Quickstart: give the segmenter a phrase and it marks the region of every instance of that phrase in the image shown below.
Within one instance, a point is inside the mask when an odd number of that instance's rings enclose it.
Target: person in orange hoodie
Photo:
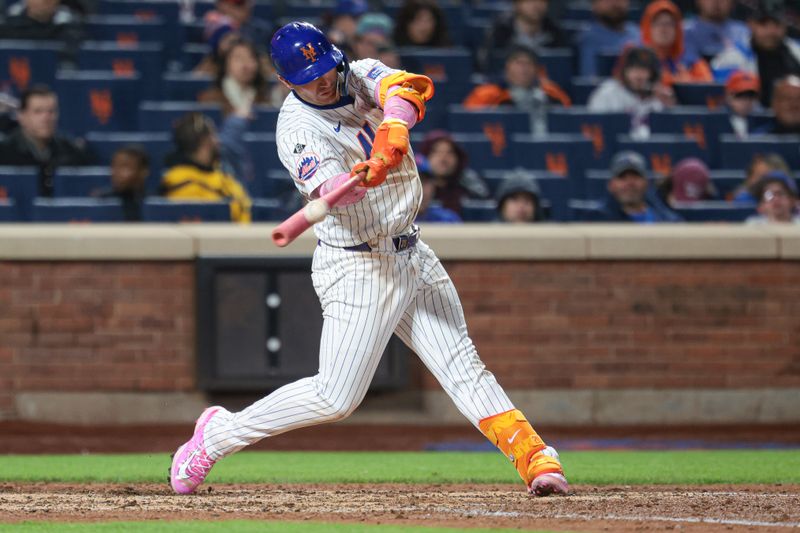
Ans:
[[[703,58],[689,55],[685,52],[681,13],[677,6],[669,0],[656,0],[648,5],[641,19],[641,33],[642,43],[655,50],[661,62],[661,82],[669,86],[675,83],[709,82],[713,81],[713,76],[709,65]]]

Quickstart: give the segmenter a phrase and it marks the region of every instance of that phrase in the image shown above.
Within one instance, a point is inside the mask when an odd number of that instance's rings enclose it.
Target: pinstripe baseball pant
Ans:
[[[312,280],[321,303],[324,318],[320,347],[320,365],[318,374],[286,385],[241,411],[234,413],[223,410],[211,420],[205,431],[206,451],[212,459],[223,457],[263,438],[307,426],[340,420],[350,415],[363,399],[393,331],[416,353],[437,379],[462,414],[476,427],[479,420],[514,408],[510,400],[480,359],[468,334],[462,308],[455,287],[435,254],[423,241],[402,252],[389,251],[353,252],[323,245],[317,247],[313,259]]]

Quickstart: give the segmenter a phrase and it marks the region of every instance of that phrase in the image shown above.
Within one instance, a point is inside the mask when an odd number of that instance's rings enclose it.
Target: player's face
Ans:
[[[54,95],[36,95],[30,97],[25,110],[18,113],[18,119],[23,130],[28,137],[39,140],[49,140],[55,133],[57,123],[59,114],[58,107],[58,103]]]
[[[338,101],[339,97],[338,90],[338,74],[335,67],[318,78],[304,85],[297,85],[291,84],[282,79],[285,84],[296,92],[303,100],[315,105],[323,106],[332,104]]]
[[[771,183],[766,186],[758,206],[758,212],[767,218],[772,222],[790,222],[794,213],[796,205],[796,201],[786,188],[779,183]]]

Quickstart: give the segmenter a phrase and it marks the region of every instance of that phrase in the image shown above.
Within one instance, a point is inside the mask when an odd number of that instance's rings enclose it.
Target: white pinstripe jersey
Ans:
[[[326,106],[315,106],[302,101],[292,93],[284,100],[277,122],[276,137],[279,158],[292,177],[297,188],[306,198],[325,181],[335,176],[349,171],[356,163],[368,159],[374,133],[384,116],[374,98],[375,87],[383,77],[396,71],[371,58],[351,63],[346,86],[348,95],[342,97],[337,104]],[[399,166],[389,171],[387,180],[379,186],[368,189],[367,195],[360,201],[344,207],[333,208],[327,218],[313,227],[317,237],[327,244],[340,247],[356,245],[381,237],[389,237],[403,234],[409,231],[419,208],[422,192],[412,150],[410,150]]]

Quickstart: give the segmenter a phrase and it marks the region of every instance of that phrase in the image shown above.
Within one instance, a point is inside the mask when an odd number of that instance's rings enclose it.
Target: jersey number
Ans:
[[[357,138],[359,142],[364,150],[367,160],[370,156],[375,135],[374,131],[368,123],[369,122],[364,122],[361,131],[357,134]]]

